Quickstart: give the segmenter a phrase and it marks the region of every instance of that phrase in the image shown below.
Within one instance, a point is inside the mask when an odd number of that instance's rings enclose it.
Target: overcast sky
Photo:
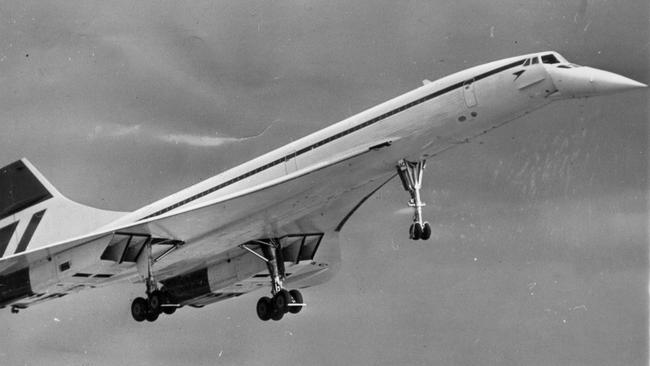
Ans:
[[[555,103],[481,139],[429,162],[423,196],[434,233],[429,243],[408,241],[409,216],[403,209],[408,198],[396,181],[386,187],[355,215],[342,234],[343,268],[329,284],[303,291],[309,306],[298,315],[276,323],[259,322],[254,309],[259,293],[199,309],[183,309],[154,323],[134,323],[129,312],[130,301],[143,292],[142,286],[124,285],[80,293],[14,315],[0,312],[0,364],[96,365],[265,364],[643,365],[647,364],[648,256],[648,91],[639,91],[615,96]],[[458,1],[246,1],[0,2],[0,166],[26,156],[66,195],[85,204],[116,210],[131,210],[416,87],[425,79],[435,79],[476,64],[530,52],[556,50],[573,62],[605,69],[650,84],[650,11],[646,0],[496,1],[462,0]]]

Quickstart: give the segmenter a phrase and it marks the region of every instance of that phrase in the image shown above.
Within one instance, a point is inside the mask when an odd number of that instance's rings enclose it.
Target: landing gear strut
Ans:
[[[164,313],[169,315],[174,313],[179,305],[173,304],[167,292],[158,288],[157,282],[154,278],[152,268],[154,261],[151,249],[151,239],[148,239],[145,245],[143,253],[141,253],[146,261],[146,279],[145,279],[147,299],[139,297],[133,300],[131,307],[132,318],[139,322],[146,320],[150,322],[157,320],[160,314]]]
[[[276,321],[281,320],[286,313],[290,313],[295,314],[301,311],[304,305],[302,294],[297,290],[293,290],[289,291],[284,288],[285,273],[284,264],[281,247],[277,242],[271,240],[269,241],[256,241],[262,251],[262,255],[252,249],[246,244],[241,245],[242,248],[250,252],[266,262],[269,272],[271,280],[271,289],[272,297],[263,297],[258,300],[256,308],[257,314],[261,320],[266,321],[272,319]]]
[[[429,223],[423,220],[422,213],[422,209],[425,205],[420,196],[420,192],[422,185],[423,172],[427,161],[423,159],[415,162],[402,159],[398,161],[396,168],[401,181],[405,190],[409,192],[411,198],[409,202],[409,206],[414,208],[414,213],[413,222],[409,229],[409,237],[413,240],[428,240],[431,235],[431,227]]]

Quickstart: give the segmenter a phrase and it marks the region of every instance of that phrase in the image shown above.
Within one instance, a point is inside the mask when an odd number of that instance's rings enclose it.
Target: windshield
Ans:
[[[548,54],[541,56],[542,63],[547,64],[555,64],[560,63],[560,62],[554,54]]]

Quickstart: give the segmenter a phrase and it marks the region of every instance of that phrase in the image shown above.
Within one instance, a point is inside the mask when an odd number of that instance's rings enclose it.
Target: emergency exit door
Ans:
[[[468,108],[470,108],[475,107],[478,103],[475,92],[474,87],[474,80],[469,80],[471,81],[466,81],[464,85],[463,86],[463,92],[465,101]]]

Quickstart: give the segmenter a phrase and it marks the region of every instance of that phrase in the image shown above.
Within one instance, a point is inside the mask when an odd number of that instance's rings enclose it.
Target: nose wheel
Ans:
[[[431,235],[431,225],[423,219],[422,213],[422,209],[426,204],[421,200],[420,191],[422,186],[423,174],[426,163],[424,159],[414,162],[403,159],[398,161],[396,168],[404,189],[409,192],[411,198],[408,205],[413,208],[414,213],[413,218],[413,222],[409,229],[409,237],[413,240],[428,240]]]
[[[409,232],[409,238],[413,240],[428,240],[431,235],[431,228],[429,222],[424,222],[424,224],[420,224],[418,221],[410,225]]]
[[[242,248],[252,253],[262,260],[266,262],[271,279],[271,289],[272,297],[263,297],[258,300],[256,310],[258,317],[264,321],[273,320],[278,321],[282,319],[286,313],[296,314],[301,311],[304,306],[302,294],[296,289],[288,291],[284,288],[285,272],[281,248],[279,244],[271,240],[272,241],[255,241],[262,250],[262,255],[252,249],[246,244],[241,245]]]

